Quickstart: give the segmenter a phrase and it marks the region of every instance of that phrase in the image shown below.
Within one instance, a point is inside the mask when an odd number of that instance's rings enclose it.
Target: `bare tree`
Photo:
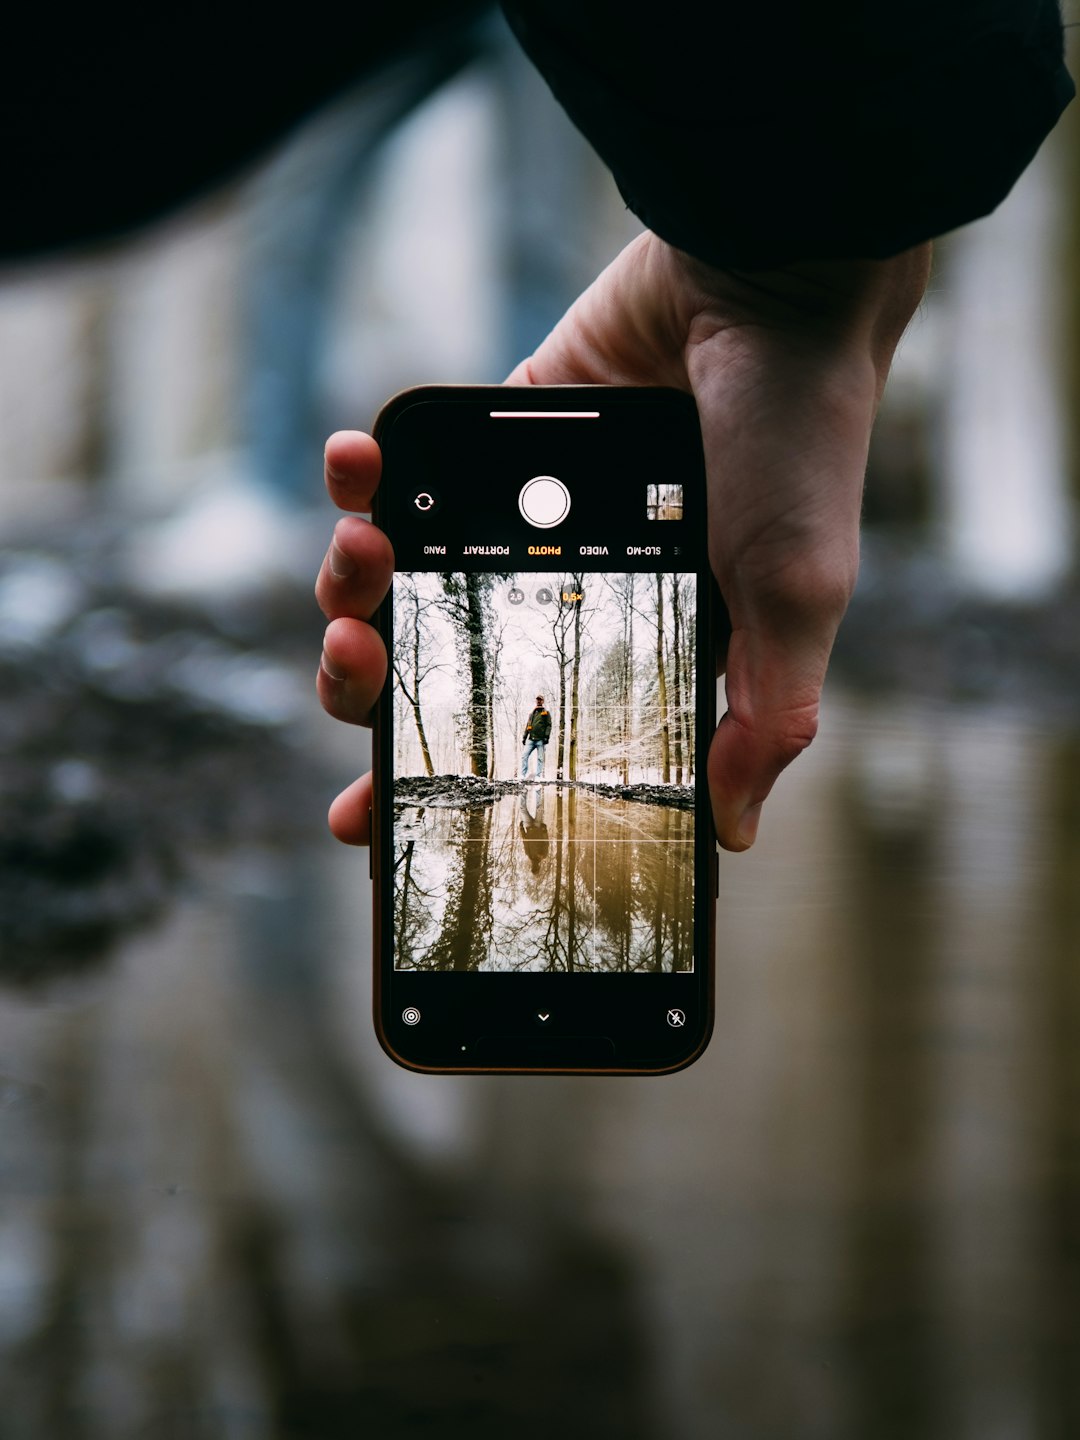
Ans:
[[[413,577],[401,573],[395,580],[394,603],[400,620],[395,625],[393,668],[399,691],[408,703],[415,723],[426,775],[434,775],[434,768],[422,715],[421,692],[424,679],[439,666],[430,656],[424,614],[430,603],[421,601]]]
[[[554,647],[554,656],[557,672],[559,694],[557,724],[558,735],[556,757],[556,777],[562,779],[564,772],[564,761],[567,739],[566,715],[567,671],[570,663],[571,649],[568,639],[572,618],[573,606],[563,603],[562,596],[571,583],[569,577],[558,576],[556,601],[550,623]]]
[[[681,594],[680,575],[672,574],[672,642],[671,663],[673,686],[674,723],[673,727],[673,743],[675,766],[675,783],[681,785],[683,781],[683,720],[681,654]]]
[[[578,740],[581,661],[582,618],[585,601],[583,585],[584,581],[583,573],[579,572],[571,576],[573,589],[571,593],[578,597],[571,602],[573,613],[573,635],[574,639],[571,684],[571,703],[569,733],[568,768],[568,778],[573,781],[577,779]]]
[[[686,577],[676,577],[676,583],[683,581],[690,587],[691,603],[688,611],[683,594],[681,647],[677,647],[676,663],[681,674],[682,716],[681,722],[686,763],[686,783],[693,781],[695,771],[696,693],[695,677],[697,632],[693,598],[697,583],[694,576]]]
[[[656,651],[657,697],[661,746],[662,778],[664,783],[670,783],[671,778],[668,700],[664,648],[664,575],[658,572],[655,576],[656,586]]]
[[[497,575],[479,572],[449,572],[440,575],[443,594],[439,604],[453,626],[458,648],[468,677],[466,709],[467,747],[472,775],[488,778],[492,767],[489,694],[490,688],[488,633],[490,617],[490,597]]]
[[[635,576],[632,572],[627,575],[625,584],[623,617],[624,629],[624,663],[622,713],[623,744],[622,779],[624,785],[629,784],[629,754],[633,742],[634,718],[634,638],[633,633]]]
[[[632,767],[637,763],[638,740],[635,722],[638,669],[634,653],[635,589],[636,577],[632,572],[605,577],[605,585],[614,602],[618,631],[601,656],[596,672],[596,692],[608,743],[595,748],[607,768],[615,768],[623,786],[630,783]]]
[[[498,763],[495,716],[496,699],[501,689],[501,673],[500,660],[503,648],[506,625],[505,621],[497,627],[492,625],[488,645],[488,657],[487,722],[490,741],[490,755],[489,778],[497,773]]]

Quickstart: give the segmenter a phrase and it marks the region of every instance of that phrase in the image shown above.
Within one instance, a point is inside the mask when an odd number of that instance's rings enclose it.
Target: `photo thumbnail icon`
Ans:
[[[646,518],[651,521],[681,521],[683,517],[683,485],[679,483],[648,483],[646,487]]]

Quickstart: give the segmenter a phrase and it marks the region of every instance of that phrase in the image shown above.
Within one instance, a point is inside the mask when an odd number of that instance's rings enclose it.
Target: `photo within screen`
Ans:
[[[686,573],[517,572],[501,574],[412,571],[395,575],[393,593],[393,831],[395,968],[404,971],[522,973],[673,973],[693,970],[696,576]]]
[[[681,521],[683,517],[683,486],[678,483],[648,483],[646,487],[646,518],[651,521]]]

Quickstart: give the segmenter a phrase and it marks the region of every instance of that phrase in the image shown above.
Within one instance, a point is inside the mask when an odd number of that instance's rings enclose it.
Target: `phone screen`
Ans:
[[[409,391],[384,411],[376,430],[385,458],[376,517],[394,543],[397,572],[379,619],[391,663],[376,727],[377,1026],[394,1058],[423,1069],[641,1071],[676,1068],[701,1050],[711,1022],[713,843],[702,763],[713,724],[704,484],[696,413],[689,397],[665,390],[483,388]]]

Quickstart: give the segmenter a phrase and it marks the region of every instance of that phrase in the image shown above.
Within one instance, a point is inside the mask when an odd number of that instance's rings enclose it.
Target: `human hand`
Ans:
[[[709,491],[710,559],[731,619],[731,637],[717,667],[726,672],[727,708],[710,748],[708,774],[717,834],[723,848],[743,851],[754,841],[762,804],[778,775],[813,740],[828,657],[857,574],[859,514],[869,435],[896,345],[924,290],[929,266],[928,245],[883,262],[813,262],[770,273],[734,274],[705,267],[647,232],[626,248],[580,298],[538,350],[507,378],[510,384],[664,384],[693,391],[701,418]],[[392,559],[385,537],[356,517],[340,521],[315,591],[330,624],[318,684],[323,707],[338,718],[364,723],[386,676],[386,650],[367,622],[391,581]],[[334,501],[347,510],[367,509],[378,481],[380,457],[373,440],[354,432],[339,432],[327,444],[327,484]],[[340,795],[329,812],[331,829],[342,841],[368,842],[369,775]]]
[[[393,572],[393,551],[385,535],[369,522],[352,513],[339,521],[316,582],[316,598],[328,621],[316,686],[323,708],[337,720],[366,725],[387,675],[387,654],[382,639],[369,621],[389,588]],[[369,512],[381,473],[381,452],[373,438],[360,432],[344,431],[331,435],[325,447],[324,470],[327,489],[336,506],[347,511]],[[370,771],[347,788],[331,805],[328,820],[334,836],[347,843],[368,844],[370,836],[371,776]]]
[[[717,835],[724,849],[743,851],[755,840],[761,808],[778,775],[815,737],[822,686],[834,639],[857,577],[862,490],[870,434],[895,348],[925,289],[931,253],[928,245],[885,261],[808,262],[778,271],[737,274],[711,269],[646,232],[630,245],[579,299],[547,339],[508,377],[508,384],[660,384],[693,391],[701,421],[708,485],[710,560],[730,617],[731,635],[717,669],[726,672],[727,707],[709,751],[708,774]]]

